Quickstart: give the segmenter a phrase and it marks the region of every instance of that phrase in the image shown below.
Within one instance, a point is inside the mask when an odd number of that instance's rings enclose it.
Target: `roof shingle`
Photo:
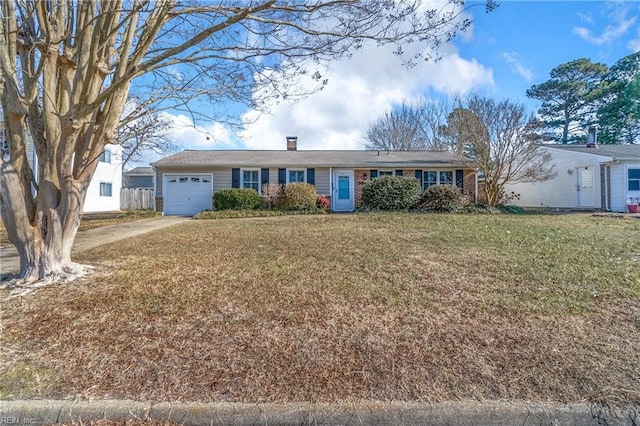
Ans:
[[[465,165],[465,158],[448,152],[424,151],[368,151],[360,150],[356,151],[340,150],[315,151],[235,150],[186,150],[179,153],[166,157],[152,164],[157,167],[170,166],[179,166],[272,167],[311,166],[326,167],[389,167],[437,165],[455,167],[461,167]]]
[[[597,145],[597,147],[588,147],[584,144],[580,145],[557,145],[552,144],[543,146],[550,148],[559,149],[575,152],[579,152],[596,155],[608,156],[618,160],[640,160],[640,145],[636,144],[612,145]]]

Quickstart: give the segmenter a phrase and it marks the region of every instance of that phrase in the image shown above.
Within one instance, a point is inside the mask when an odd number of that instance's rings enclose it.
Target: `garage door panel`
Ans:
[[[168,176],[166,181],[165,214],[172,215],[192,215],[204,210],[211,209],[212,205],[212,175],[181,175],[179,176]]]

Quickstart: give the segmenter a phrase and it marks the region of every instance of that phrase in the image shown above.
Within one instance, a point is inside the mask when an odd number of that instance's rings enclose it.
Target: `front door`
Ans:
[[[577,167],[577,197],[578,207],[583,207],[592,208],[596,206],[595,200],[596,198],[595,194],[594,175],[594,171],[593,167],[588,166],[586,167]]]
[[[353,211],[355,207],[354,198],[355,200],[354,189],[354,171],[334,171],[333,176],[333,194],[332,198],[333,202],[333,210],[338,212]]]

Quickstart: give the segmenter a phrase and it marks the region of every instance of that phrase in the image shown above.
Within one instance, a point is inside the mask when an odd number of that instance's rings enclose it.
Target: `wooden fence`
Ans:
[[[120,194],[120,210],[155,210],[154,195],[154,190],[151,188],[122,188]]]

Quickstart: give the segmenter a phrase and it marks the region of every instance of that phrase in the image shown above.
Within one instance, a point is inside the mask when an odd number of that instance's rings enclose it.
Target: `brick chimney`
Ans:
[[[287,150],[290,151],[297,151],[297,143],[298,137],[296,136],[287,136],[286,138],[287,146]]]

